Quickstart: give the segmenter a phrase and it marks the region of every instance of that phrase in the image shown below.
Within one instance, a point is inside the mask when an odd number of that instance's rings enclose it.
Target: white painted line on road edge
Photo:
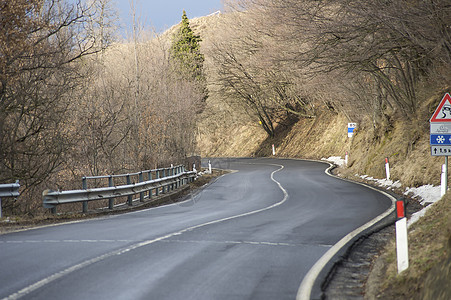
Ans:
[[[186,232],[209,225],[215,224],[234,219],[250,215],[269,210],[286,202],[288,198],[288,193],[279,182],[274,179],[274,174],[282,170],[284,167],[283,165],[267,164],[277,166],[281,167],[271,173],[271,180],[277,184],[282,191],[284,195],[282,200],[270,206],[264,208],[233,216],[212,221],[186,228],[176,232],[150,240],[145,241],[129,246],[125,248],[110,252],[70,267],[62,271],[56,273],[16,292],[7,297],[1,300],[13,300],[18,299],[52,282],[83,268],[104,260],[113,256],[123,254],[141,247],[145,246],[180,235]],[[70,240],[66,240],[68,243]]]
[[[330,167],[324,172],[329,176],[333,177],[350,182],[361,185],[374,190],[381,193],[387,197],[393,202],[390,208],[380,215],[367,223],[356,229],[344,237],[338,242],[334,245],[315,263],[306,275],[301,283],[297,293],[296,300],[310,300],[312,290],[314,283],[322,270],[326,265],[334,256],[343,247],[351,240],[356,236],[368,228],[374,225],[381,220],[389,215],[394,211],[395,207],[396,199],[392,196],[385,192],[364,184],[344,179],[337,176],[331,174],[330,171],[334,166],[329,163]]]

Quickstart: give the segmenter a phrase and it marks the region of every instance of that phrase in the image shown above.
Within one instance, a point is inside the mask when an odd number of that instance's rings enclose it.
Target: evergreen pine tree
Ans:
[[[175,70],[185,79],[190,80],[194,79],[205,86],[205,79],[203,69],[204,56],[200,51],[200,44],[201,40],[200,36],[194,34],[190,26],[188,17],[187,16],[185,10],[183,10],[182,20],[179,31],[174,36],[170,52],[172,63]]]

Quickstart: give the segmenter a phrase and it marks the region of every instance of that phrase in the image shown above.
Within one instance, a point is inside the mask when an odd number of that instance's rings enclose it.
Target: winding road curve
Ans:
[[[0,235],[0,299],[197,299],[295,299],[301,282],[312,266],[335,244],[346,235],[387,210],[392,204],[390,199],[378,192],[359,185],[333,178],[325,174],[326,164],[308,161],[276,159],[218,159],[212,161],[214,167],[238,170],[221,177],[185,201],[176,204],[109,217]]]

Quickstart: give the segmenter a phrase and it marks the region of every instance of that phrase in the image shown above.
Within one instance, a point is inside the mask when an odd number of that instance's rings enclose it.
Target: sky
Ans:
[[[223,5],[221,0],[134,0],[137,14],[136,17],[139,17],[139,21],[141,25],[147,28],[151,27],[155,29],[157,33],[162,33],[163,31],[180,22],[183,10],[185,10],[189,19],[208,15],[222,9]],[[113,0],[117,8],[121,22],[128,30],[130,33],[131,29],[130,0]]]

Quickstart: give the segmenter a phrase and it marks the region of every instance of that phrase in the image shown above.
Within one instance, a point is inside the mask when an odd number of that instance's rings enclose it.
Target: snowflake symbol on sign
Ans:
[[[438,141],[436,142],[440,144],[444,143],[445,139],[443,136],[438,136],[436,140]]]

